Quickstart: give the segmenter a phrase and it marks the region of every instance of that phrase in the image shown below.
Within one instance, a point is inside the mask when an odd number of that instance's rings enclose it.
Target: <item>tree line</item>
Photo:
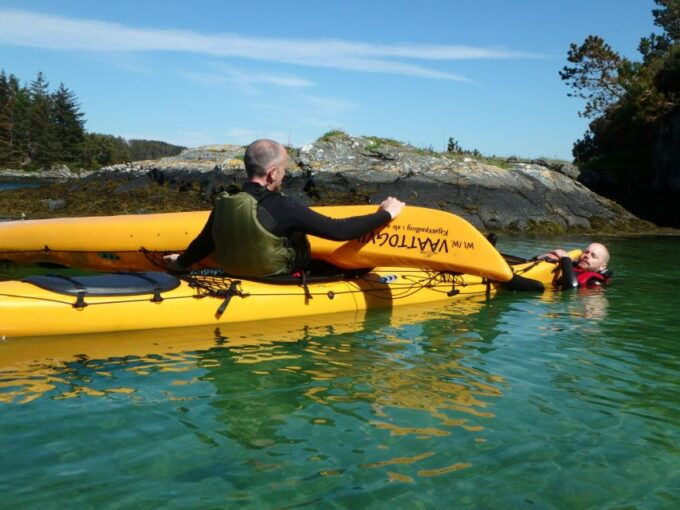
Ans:
[[[668,141],[662,141],[661,134],[671,132],[680,107],[680,0],[654,0],[657,6],[652,12],[654,23],[661,31],[641,38],[638,49],[641,56],[637,61],[623,57],[600,37],[595,35],[589,35],[581,45],[571,44],[567,59],[569,64],[560,71],[560,76],[570,88],[568,95],[584,100],[584,108],[578,114],[592,120],[585,135],[574,144],[573,153],[575,161],[585,173],[583,180],[588,186],[602,194],[618,200],[635,212],[655,221],[668,224],[680,220],[676,212],[659,210],[658,185],[653,184],[659,171],[659,151],[667,149]],[[680,169],[680,160],[675,165]],[[670,212],[676,217],[671,219]]]
[[[156,140],[126,139],[107,134],[89,133],[85,130],[84,114],[74,92],[61,83],[55,91],[50,91],[48,81],[41,71],[34,80],[23,86],[15,75],[0,70],[0,167],[31,170],[49,168],[63,163],[71,168],[93,169],[112,164],[177,155],[185,148]]]

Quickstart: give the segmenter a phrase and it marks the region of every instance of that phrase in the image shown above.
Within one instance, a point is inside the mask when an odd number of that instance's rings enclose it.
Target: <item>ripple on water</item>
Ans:
[[[3,503],[11,507],[97,506],[230,507],[273,508],[298,505],[371,508],[428,506],[454,503],[457,508],[594,508],[605,507],[674,508],[679,501],[680,392],[677,382],[680,354],[674,279],[666,277],[674,268],[663,262],[669,248],[611,240],[617,283],[606,291],[504,295],[472,307],[455,303],[444,309],[412,312],[406,316],[384,312],[300,328],[296,326],[245,334],[228,329],[199,338],[121,337],[107,345],[123,349],[113,354],[40,357],[47,344],[33,350],[33,361],[5,363],[0,371],[0,438]],[[639,277],[642,263],[659,268],[652,282]],[[0,344],[0,359],[7,360],[8,346]]]

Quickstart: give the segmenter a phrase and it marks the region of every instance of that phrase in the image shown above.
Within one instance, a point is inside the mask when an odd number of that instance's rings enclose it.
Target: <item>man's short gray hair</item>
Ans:
[[[245,167],[248,178],[265,176],[267,168],[273,164],[276,164],[282,155],[282,151],[286,149],[282,145],[275,141],[267,139],[260,139],[253,142],[247,147],[244,158]]]

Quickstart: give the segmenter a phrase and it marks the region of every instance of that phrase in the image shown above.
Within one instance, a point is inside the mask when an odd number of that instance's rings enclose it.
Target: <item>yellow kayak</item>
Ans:
[[[221,276],[208,271],[202,274],[179,278],[163,273],[120,274],[71,277],[34,276],[20,281],[0,281],[0,338],[141,330],[164,328],[231,324],[272,319],[277,320],[340,312],[351,312],[416,304],[459,300],[474,296],[491,296],[504,285],[478,276],[396,267],[381,267],[364,274],[355,274],[328,281],[254,281]],[[558,264],[543,261],[512,264],[513,278],[549,288],[558,276]]]
[[[51,262],[87,269],[111,271],[145,271],[162,270],[162,254],[182,252],[202,229],[208,217],[209,211],[176,213],[18,221],[0,223],[0,259],[18,263]],[[502,282],[512,279],[512,271],[504,259],[479,231],[462,218],[446,212],[408,205],[399,216],[388,224],[358,239],[345,242],[330,241],[310,236],[313,256],[345,269],[368,267],[392,266],[464,273]],[[313,208],[320,213],[337,219],[371,213],[376,210],[376,206],[334,206]]]

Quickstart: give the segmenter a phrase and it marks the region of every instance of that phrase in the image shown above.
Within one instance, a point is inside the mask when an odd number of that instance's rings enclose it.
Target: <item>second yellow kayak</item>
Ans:
[[[493,295],[503,285],[477,276],[394,267],[381,267],[369,272],[331,281],[291,282],[254,281],[207,274],[181,279],[162,273],[144,273],[140,275],[110,275],[86,277],[32,277],[24,280],[0,282],[0,338],[140,330],[175,327],[228,324],[269,319],[283,319],[331,313],[357,311],[441,301],[453,301],[476,295]],[[558,265],[550,262],[528,262],[511,266],[515,275],[549,288],[558,276]]]

